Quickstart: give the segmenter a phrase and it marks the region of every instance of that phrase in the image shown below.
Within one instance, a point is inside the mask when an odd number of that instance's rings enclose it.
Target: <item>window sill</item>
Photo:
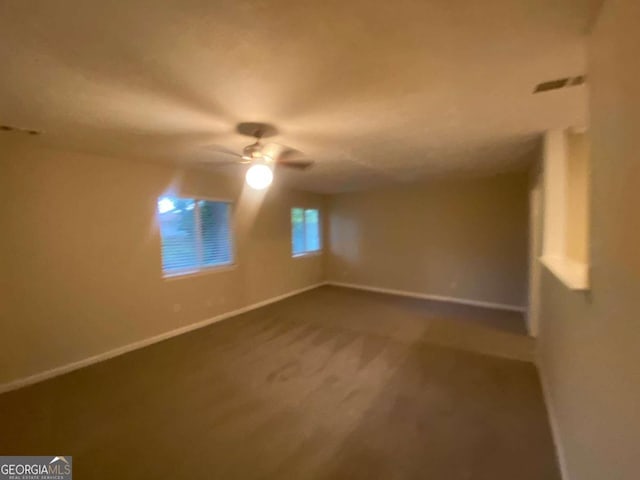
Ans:
[[[214,266],[202,269],[191,271],[177,273],[163,274],[163,279],[168,281],[172,281],[176,280],[189,278],[207,275],[215,273],[221,273],[234,270],[236,269],[236,264],[226,265]]]
[[[589,265],[584,263],[577,262],[565,257],[548,256],[544,256],[539,259],[546,268],[551,272],[563,283],[570,289],[580,291],[589,290]]]
[[[293,254],[292,257],[293,258],[311,257],[318,256],[322,255],[322,250],[317,250],[319,251],[306,252],[297,254]]]

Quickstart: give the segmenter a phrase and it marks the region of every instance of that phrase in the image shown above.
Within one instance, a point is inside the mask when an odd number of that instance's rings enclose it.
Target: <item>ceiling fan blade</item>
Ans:
[[[233,151],[223,146],[217,145],[210,145],[203,147],[206,149],[213,152],[219,153],[236,157],[242,158],[241,154]]]
[[[225,160],[221,161],[213,160],[206,160],[204,161],[200,161],[199,163],[203,165],[211,166],[216,167],[222,167],[232,165],[242,165],[250,163],[249,161],[237,160]]]
[[[277,160],[276,163],[279,166],[301,170],[304,170],[309,168],[314,164],[314,160],[302,159],[296,160]]]
[[[294,148],[279,144],[271,143],[264,147],[263,151],[274,160],[276,165],[295,169],[303,170],[312,166],[314,162],[306,158],[305,157],[304,153]]]
[[[269,143],[263,147],[263,153],[270,157],[275,161],[299,159],[304,157],[303,152],[288,146],[280,144],[274,143]]]

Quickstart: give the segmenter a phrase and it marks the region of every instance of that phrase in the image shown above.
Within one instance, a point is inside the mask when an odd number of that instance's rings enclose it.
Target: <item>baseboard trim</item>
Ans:
[[[570,478],[567,465],[565,452],[561,438],[557,414],[552,399],[550,388],[542,369],[540,361],[537,362],[537,368],[540,380],[543,395],[548,415],[554,445],[562,480],[570,480]]]
[[[446,302],[455,303],[473,306],[526,313],[527,307],[498,303],[452,297],[399,290],[376,287],[364,285],[339,282],[329,281],[326,284],[330,285],[361,290],[407,297]]]
[[[147,338],[80,360],[63,365],[0,385],[0,394],[10,391],[15,390],[65,374],[124,354],[171,338],[218,322],[262,307],[319,287],[327,283],[321,282],[310,286],[295,290],[234,310],[194,323]]]

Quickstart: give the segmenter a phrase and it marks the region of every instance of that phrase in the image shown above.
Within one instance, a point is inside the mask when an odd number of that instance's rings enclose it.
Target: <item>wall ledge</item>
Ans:
[[[547,255],[540,258],[541,263],[552,273],[566,286],[571,290],[582,291],[589,290],[589,265],[585,263],[580,263],[566,257],[554,256]]]

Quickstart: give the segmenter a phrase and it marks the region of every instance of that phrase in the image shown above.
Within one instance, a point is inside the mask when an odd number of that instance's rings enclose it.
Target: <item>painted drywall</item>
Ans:
[[[532,169],[530,177],[529,210],[529,283],[527,321],[528,331],[530,336],[537,337],[539,332],[540,288],[540,279],[542,272],[542,264],[538,260],[542,255],[543,231],[542,226],[543,222],[542,203],[543,190],[541,179],[542,175],[540,162],[536,162]]]
[[[549,406],[553,416],[566,480],[634,480],[640,476],[640,407],[640,256],[637,249],[640,244],[640,156],[640,66],[637,61],[640,31],[637,27],[640,5],[636,0],[606,0],[589,41],[590,125],[590,170],[591,174],[590,237],[591,290],[587,292],[572,292],[547,269],[542,272],[539,348],[540,367],[547,390]]]
[[[569,185],[567,178],[568,172],[567,166],[569,154],[566,129],[555,129],[545,133],[544,137],[543,160],[543,169],[548,180],[543,184],[544,190],[544,196],[549,207],[544,210],[543,250],[546,257],[557,258],[565,258],[567,243],[566,238],[567,218],[568,214],[566,206],[567,202],[567,192]]]
[[[544,221],[542,262],[570,288],[576,290],[586,290],[589,285],[589,274],[587,253],[588,249],[588,188],[589,168],[586,160],[588,152],[587,137],[583,134],[572,133],[573,128],[552,129],[545,133],[542,159],[544,178],[542,185],[546,207],[543,211]]]
[[[244,189],[241,180],[197,171],[181,171],[169,166],[39,149],[4,140],[1,145],[0,172],[2,248],[0,315],[0,384],[5,383],[89,357],[323,281],[323,255],[295,258],[291,257],[290,208],[294,206],[318,207],[324,212],[324,196],[288,190],[276,184],[264,194]],[[164,280],[161,269],[161,243],[155,219],[157,197],[166,192],[234,200],[235,206],[236,267],[219,271]]]
[[[330,254],[327,259],[327,277],[329,281],[340,282],[432,295],[518,306],[526,305],[528,213],[528,177],[524,174],[515,173],[481,178],[451,179],[395,188],[334,195],[329,198],[329,220]]]
[[[569,132],[567,136],[568,147],[567,168],[567,212],[566,247],[566,255],[570,260],[584,264],[588,264],[588,217],[589,197],[588,138],[586,133],[579,133]]]

